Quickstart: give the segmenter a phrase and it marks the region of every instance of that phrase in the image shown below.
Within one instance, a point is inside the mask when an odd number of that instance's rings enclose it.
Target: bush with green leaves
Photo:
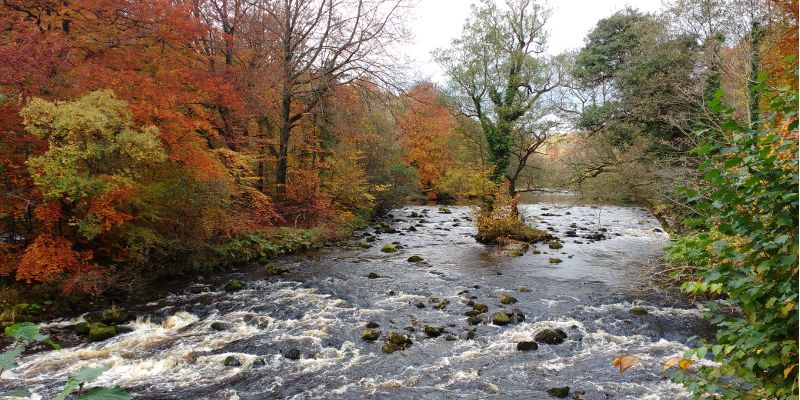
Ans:
[[[716,296],[735,306],[736,313],[723,313],[716,302],[708,302],[709,311],[705,314],[718,328],[716,342],[686,352],[685,358],[696,356],[702,359],[710,352],[717,363],[694,370],[678,372],[676,378],[694,393],[694,398],[782,398],[798,398],[798,196],[797,93],[789,90],[773,94],[759,127],[742,127],[732,116],[733,110],[722,103],[720,92],[710,104],[710,108],[724,117],[723,135],[696,148],[694,153],[707,158],[701,167],[707,185],[705,190],[685,190],[686,197],[698,212],[698,217],[690,221],[691,234],[677,240],[669,249],[671,258],[695,266],[696,279],[683,284],[682,289],[693,294]]]
[[[112,367],[109,365],[94,368],[86,367],[82,368],[75,374],[68,376],[67,384],[52,400],[65,400],[74,394],[72,399],[95,400],[127,400],[131,398],[125,390],[118,386],[110,387],[112,388],[97,386],[85,389],[85,385],[94,382],[104,372]],[[41,334],[37,325],[29,322],[22,322],[10,326],[5,329],[5,333],[16,340],[10,349],[0,354],[0,375],[4,371],[17,367],[17,360],[30,345],[37,343],[43,343],[49,345],[55,349],[60,349],[59,345],[55,343],[48,337]],[[0,397],[7,398],[30,398],[33,394],[27,389],[21,388],[10,391],[0,393]]]

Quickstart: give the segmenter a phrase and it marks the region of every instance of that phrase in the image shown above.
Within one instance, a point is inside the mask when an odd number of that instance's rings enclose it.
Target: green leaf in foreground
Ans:
[[[23,339],[31,341],[42,341],[47,339],[47,336],[42,335],[39,330],[39,328],[36,324],[29,322],[21,322],[23,323],[18,323],[5,328],[5,333],[19,339]]]
[[[80,397],[81,399],[92,400],[128,400],[131,398],[129,394],[125,392],[120,386],[115,386],[112,388],[98,387],[92,388]]]
[[[24,346],[17,346],[0,354],[0,370],[4,371],[13,368],[17,366],[16,360],[25,350]]]
[[[65,400],[72,392],[83,384],[92,382],[98,378],[101,374],[111,368],[110,364],[96,368],[84,367],[75,374],[69,376],[67,384],[59,394],[53,400]]]
[[[32,394],[31,392],[26,389],[17,389],[12,391],[4,392],[0,392],[0,397],[10,397],[25,398],[29,398]]]

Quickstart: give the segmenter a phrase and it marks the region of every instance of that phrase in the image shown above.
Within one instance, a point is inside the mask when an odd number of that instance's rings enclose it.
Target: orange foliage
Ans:
[[[72,244],[66,239],[53,237],[46,234],[41,234],[24,250],[16,270],[16,279],[19,281],[23,280],[29,283],[33,281],[44,282],[52,282],[61,278],[65,278],[74,283],[63,287],[64,291],[68,293],[76,289],[87,293],[98,294],[98,288],[95,280],[89,280],[79,285],[76,280],[80,280],[87,273],[96,277],[101,273],[101,269],[90,262],[92,255],[91,251],[78,252],[72,249]]]
[[[402,97],[409,105],[398,118],[398,121],[402,135],[403,157],[406,162],[416,168],[420,177],[419,188],[431,198],[436,198],[437,194],[433,189],[437,180],[444,175],[447,167],[452,164],[453,160],[447,149],[448,140],[452,132],[454,124],[454,119],[443,104],[437,98],[440,94],[432,83],[425,82],[417,85]]]

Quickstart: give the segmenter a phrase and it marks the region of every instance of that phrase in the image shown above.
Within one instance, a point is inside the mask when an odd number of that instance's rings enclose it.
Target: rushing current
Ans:
[[[646,264],[661,255],[667,238],[651,215],[639,207],[577,204],[566,199],[520,206],[529,221],[561,238],[563,248],[555,250],[540,242],[518,257],[476,242],[473,211],[469,207],[451,206],[447,214],[438,206],[410,206],[392,211],[387,220],[394,233],[359,232],[350,243],[276,261],[289,273],[273,277],[257,264],[182,288],[162,300],[135,308],[139,318],[130,324],[132,331],[110,339],[23,357],[16,369],[2,373],[2,387],[27,387],[42,398],[49,398],[63,386],[68,376],[85,366],[112,365],[96,384],[124,386],[136,399],[548,399],[548,389],[568,386],[570,399],[676,399],[689,397],[683,388],[671,382],[661,363],[691,346],[690,336],[710,334],[699,309],[662,294],[643,295],[641,273]],[[484,322],[471,326],[468,321],[469,302],[487,304],[490,313],[517,308],[512,323],[502,326]],[[531,340],[543,328],[560,328],[568,335],[562,344],[540,344],[536,351],[517,351],[517,343]],[[386,355],[381,348],[389,331],[407,334],[413,345]],[[44,333],[66,335],[80,318],[45,323]],[[639,362],[623,373],[610,364],[619,354],[633,354]],[[228,294],[220,288],[231,276],[246,282],[246,289]],[[361,336],[368,322],[376,323],[382,335],[376,342],[364,341]],[[439,337],[429,337],[422,331],[424,326],[443,328]],[[401,247],[396,253],[382,253],[382,245],[393,242]],[[498,302],[501,294],[513,295],[518,301],[507,306]],[[632,307],[643,307],[648,313],[630,313]],[[366,249],[368,234],[376,238]],[[416,254],[425,261],[407,261]]]

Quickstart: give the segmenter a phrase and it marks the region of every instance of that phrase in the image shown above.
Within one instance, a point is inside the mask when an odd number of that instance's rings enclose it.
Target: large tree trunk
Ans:
[[[291,95],[285,92],[282,99],[281,116],[281,123],[279,135],[279,148],[277,160],[276,177],[276,191],[279,196],[285,195],[285,186],[287,181],[288,159],[288,146],[291,128],[290,114],[291,110]]]

